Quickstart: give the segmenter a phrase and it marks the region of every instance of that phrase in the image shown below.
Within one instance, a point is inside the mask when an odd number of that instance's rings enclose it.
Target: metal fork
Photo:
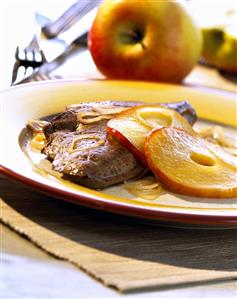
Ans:
[[[17,84],[27,83],[30,82],[35,81],[39,81],[41,77],[44,81],[48,78],[52,78],[51,74],[49,74],[59,67],[64,64],[67,59],[80,51],[83,51],[87,49],[87,44],[88,32],[85,32],[85,33],[81,35],[69,44],[65,50],[58,56],[53,60],[52,61],[43,63],[40,67],[35,70],[34,71],[31,75],[16,83]],[[61,78],[59,77],[53,77],[56,78]]]
[[[13,68],[11,84],[12,86],[24,78],[30,76],[33,72],[33,71],[39,67],[43,64],[47,62],[47,61],[43,52],[40,48],[36,35],[34,35],[33,38],[27,47],[20,51],[19,47],[16,48],[15,57],[16,60]]]
[[[15,57],[16,57],[16,61],[13,68],[12,79],[11,85],[28,82],[42,80],[58,78],[58,76],[56,77],[51,75],[50,72],[56,68],[64,63],[67,57],[72,55],[78,48],[86,48],[86,44],[87,34],[74,40],[65,50],[62,54],[49,64],[48,65],[43,52],[40,48],[36,37],[35,35],[30,44],[24,49],[23,53],[22,55],[17,46]],[[51,38],[54,37],[70,28],[71,26],[88,13],[94,8],[99,5],[102,0],[83,0],[75,3],[62,15],[54,22],[48,22],[48,24],[44,25],[47,18],[43,18],[38,15],[38,19],[41,19],[42,27],[41,29],[47,37]],[[37,68],[45,64],[47,65],[37,72]]]

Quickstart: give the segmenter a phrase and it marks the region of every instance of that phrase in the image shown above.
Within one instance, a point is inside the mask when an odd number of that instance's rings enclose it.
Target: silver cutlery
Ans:
[[[29,45],[22,50],[20,50],[18,46],[15,53],[15,58],[16,60],[13,68],[11,84],[12,85],[34,81],[56,78],[50,74],[50,73],[65,62],[67,58],[80,49],[87,48],[87,34],[85,34],[76,39],[55,59],[49,63],[47,63],[45,56],[40,46],[36,34],[33,38]],[[49,38],[53,38],[69,29],[74,24],[98,5],[102,0],[84,0],[82,1],[78,1],[71,6],[55,21],[50,21],[48,18],[36,13],[36,21],[41,27],[41,31]],[[43,64],[44,66],[39,69]]]
[[[47,61],[43,52],[40,48],[36,34],[35,36],[34,34],[33,38],[29,44],[24,49],[20,50],[18,46],[16,49],[15,56],[15,62],[13,68],[11,84],[12,85],[21,80],[25,77],[28,77],[33,71]]]
[[[34,71],[31,75],[27,77],[20,81],[16,82],[16,84],[28,83],[29,82],[35,81],[39,81],[39,78],[48,78],[50,77],[50,73],[56,69],[63,64],[70,57],[75,54],[79,51],[83,51],[87,49],[87,42],[88,32],[87,32],[77,38],[68,46],[66,48],[61,54],[51,61],[50,62],[46,62],[36,69]]]
[[[64,32],[70,28],[83,17],[102,2],[102,0],[85,0],[81,1],[81,0],[75,3],[66,10],[57,20],[48,22],[47,24],[42,27],[42,31],[48,39],[49,38],[53,38]]]

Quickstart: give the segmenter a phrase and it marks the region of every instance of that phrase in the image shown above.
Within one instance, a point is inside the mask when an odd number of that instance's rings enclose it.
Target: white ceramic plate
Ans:
[[[236,107],[237,103],[236,96],[232,93],[204,88],[185,87],[174,85],[137,82],[111,81],[97,81],[60,80],[55,81],[31,83],[10,88],[1,93],[1,110],[0,121],[1,127],[0,168],[1,172],[40,191],[46,192],[51,195],[75,203],[116,213],[177,226],[187,225],[194,227],[231,228],[237,227],[237,199],[210,199],[194,198],[168,193],[164,194],[156,200],[144,200],[134,197],[125,191],[122,185],[109,188],[102,191],[97,191],[71,183],[59,181],[50,176],[43,176],[34,170],[34,166],[29,159],[23,152],[19,142],[19,137],[28,119],[37,119],[63,111],[66,105],[87,101],[114,100],[132,100],[150,102],[172,102],[187,100],[194,106],[200,118],[213,122],[217,122],[227,126],[236,127]],[[226,127],[226,131],[233,133],[233,128]]]

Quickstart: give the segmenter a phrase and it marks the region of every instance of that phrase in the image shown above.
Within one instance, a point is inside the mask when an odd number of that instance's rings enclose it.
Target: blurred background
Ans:
[[[40,34],[40,17],[46,17],[53,20],[60,16],[74,1],[50,0],[9,0],[7,1],[1,1],[0,8],[0,20],[1,24],[0,29],[1,42],[0,57],[1,61],[0,78],[0,88],[4,88],[10,86],[12,68],[14,63],[14,57],[16,46],[25,47],[30,41],[34,33]],[[237,62],[237,5],[236,0],[192,0],[186,1],[178,1],[185,5],[196,21],[202,28],[218,28],[228,33],[229,36],[233,37],[235,43],[236,59]],[[41,37],[40,44],[45,53],[47,60],[51,60],[61,53],[70,42],[79,35],[90,28],[91,24],[96,13],[96,8],[86,16],[58,38],[53,40],[47,40]],[[61,67],[55,71],[55,75],[63,76],[65,78],[86,78],[101,78],[103,77],[97,70],[90,56],[89,51],[85,51],[71,58]],[[214,85],[219,88],[220,80],[225,80],[230,90],[236,91],[236,74],[226,74],[213,67],[213,63],[209,61],[202,61],[203,64],[208,63],[200,77],[199,72],[200,65],[199,64],[184,81],[191,84],[194,82],[201,85]],[[211,84],[208,83],[211,79]]]

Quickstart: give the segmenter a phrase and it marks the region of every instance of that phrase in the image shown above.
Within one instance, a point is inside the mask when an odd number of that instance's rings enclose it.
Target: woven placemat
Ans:
[[[61,201],[28,189],[17,183],[11,181],[4,177],[0,177],[1,213],[0,220],[17,232],[26,237],[35,244],[52,255],[72,263],[107,286],[112,287],[123,292],[144,289],[172,287],[190,283],[198,283],[211,281],[233,279],[237,277],[237,244],[236,231],[230,230],[217,231],[199,230],[189,230],[159,227],[136,222],[117,216],[85,208]]]

